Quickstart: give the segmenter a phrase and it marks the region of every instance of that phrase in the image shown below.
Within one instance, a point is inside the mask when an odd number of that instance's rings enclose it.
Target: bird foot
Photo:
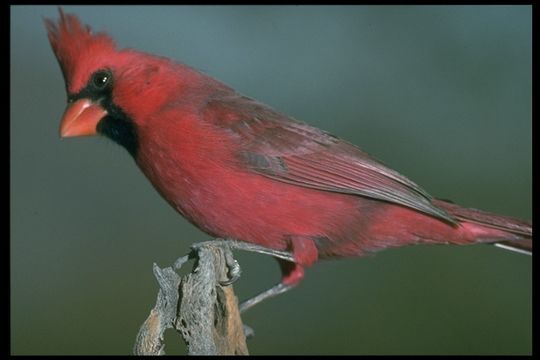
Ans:
[[[228,269],[227,272],[228,279],[220,282],[221,286],[227,286],[232,284],[238,280],[240,278],[241,274],[241,268],[238,262],[233,257],[231,252],[227,251],[226,253],[225,251],[225,261]]]
[[[243,324],[243,327],[244,335],[246,339],[250,339],[254,337],[255,335],[255,331],[250,326]]]
[[[290,262],[295,263],[294,258],[292,253],[285,251],[281,251],[268,248],[258,245],[230,239],[218,239],[197,243],[192,245],[192,250],[197,251],[198,248],[206,246],[224,246],[230,249],[236,249],[268,255]],[[239,306],[240,313],[242,313],[257,304],[269,298],[283,293],[291,289],[296,285],[279,283],[274,286],[243,302]],[[241,269],[237,261],[233,258],[231,253],[226,252],[225,259],[228,270],[228,279],[220,282],[221,285],[230,285],[239,279],[241,274]],[[250,334],[254,331],[251,330]]]

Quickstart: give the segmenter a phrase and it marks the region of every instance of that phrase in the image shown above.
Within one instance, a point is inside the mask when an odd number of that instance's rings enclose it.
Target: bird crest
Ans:
[[[71,14],[65,14],[61,8],[59,8],[60,19],[56,22],[50,19],[44,19],[50,43],[54,53],[60,65],[64,77],[66,81],[66,87],[68,91],[72,93],[78,89],[86,79],[80,78],[99,65],[96,63],[102,61],[104,52],[114,53],[116,46],[112,38],[104,32],[93,33],[90,26],[82,24],[76,16]]]

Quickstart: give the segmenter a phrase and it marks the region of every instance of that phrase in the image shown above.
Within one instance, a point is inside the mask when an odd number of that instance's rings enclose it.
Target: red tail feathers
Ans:
[[[466,208],[440,200],[433,200],[433,204],[443,209],[461,222],[473,225],[473,231],[477,232],[478,239],[482,242],[490,242],[499,247],[524,253],[532,254],[532,224],[523,220],[505,216],[498,215],[471,208]]]

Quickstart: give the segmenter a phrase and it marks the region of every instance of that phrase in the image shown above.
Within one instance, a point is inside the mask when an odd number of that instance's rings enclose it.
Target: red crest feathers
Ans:
[[[84,75],[84,70],[90,70],[92,66],[95,66],[94,60],[104,52],[113,53],[115,49],[115,44],[112,38],[104,33],[99,33],[93,34],[91,28],[82,24],[76,16],[71,14],[65,14],[61,8],[59,8],[60,18],[57,23],[50,19],[45,19],[45,23],[48,33],[48,38],[62,70],[68,90],[75,90],[70,87],[77,87],[76,83],[83,80],[76,77],[81,71]]]

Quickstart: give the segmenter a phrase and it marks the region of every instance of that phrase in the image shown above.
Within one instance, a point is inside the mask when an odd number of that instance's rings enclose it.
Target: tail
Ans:
[[[531,255],[532,253],[532,224],[523,220],[494,214],[471,208],[465,208],[442,200],[434,199],[432,204],[441,208],[453,217],[465,224],[471,224],[480,242],[486,242],[502,248]]]

